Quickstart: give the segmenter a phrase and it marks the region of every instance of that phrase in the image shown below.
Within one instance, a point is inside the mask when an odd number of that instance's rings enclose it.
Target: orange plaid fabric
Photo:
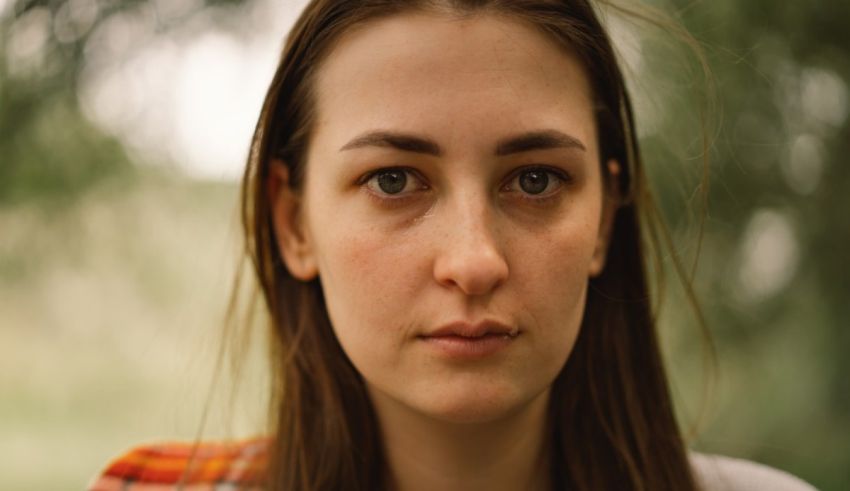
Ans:
[[[267,459],[268,440],[263,438],[227,443],[168,443],[136,447],[110,463],[106,469],[89,486],[88,491],[165,491],[178,489],[188,491],[218,491],[259,490]]]

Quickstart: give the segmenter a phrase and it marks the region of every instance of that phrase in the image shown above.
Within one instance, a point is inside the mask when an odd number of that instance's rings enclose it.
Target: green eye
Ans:
[[[535,166],[522,169],[514,176],[504,190],[517,192],[529,199],[538,200],[542,200],[557,195],[558,191],[562,186],[570,181],[570,176],[563,171],[559,169],[541,166]]]
[[[520,173],[519,180],[520,188],[525,192],[529,194],[536,195],[540,194],[546,190],[549,185],[549,172],[537,169],[533,170]]]
[[[386,194],[397,194],[404,190],[407,183],[407,176],[405,171],[394,169],[380,172],[376,175],[378,187]]]
[[[390,200],[397,200],[411,196],[417,192],[427,189],[427,186],[414,170],[396,167],[379,169],[363,177],[359,182],[367,188],[375,197]]]

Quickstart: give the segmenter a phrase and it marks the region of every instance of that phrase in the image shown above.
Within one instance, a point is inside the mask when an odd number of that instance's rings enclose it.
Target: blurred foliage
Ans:
[[[850,34],[846,26],[850,13],[850,2],[790,2],[717,0],[710,3],[676,1],[672,5],[687,28],[702,44],[709,60],[719,104],[715,124],[708,122],[711,146],[711,183],[706,230],[697,283],[720,354],[720,417],[704,431],[699,445],[709,450],[740,454],[796,473],[823,489],[845,489],[850,483],[850,359],[845,352],[850,346],[850,264],[844,259],[850,240],[847,213],[850,208],[850,169],[843,158],[850,150],[848,115],[850,108]],[[672,218],[681,215],[681,200],[669,200],[671,188],[666,186],[667,212]],[[670,122],[688,120],[687,107],[669,107]],[[688,139],[669,123],[658,134],[669,135],[664,141]],[[654,145],[647,160],[666,155]],[[773,281],[760,285],[758,275]],[[748,267],[747,262],[765,266]]]
[[[642,81],[637,86],[646,162],[684,258],[693,260],[701,202],[695,190],[702,171],[702,130],[710,138],[711,186],[696,284],[719,354],[719,384],[694,445],[699,449],[753,459],[785,469],[826,490],[845,489],[850,481],[850,360],[844,353],[850,346],[850,268],[844,256],[850,243],[846,214],[850,207],[848,108],[850,104],[850,1],[793,2],[716,0],[709,2],[670,0],[660,6],[675,15],[700,42],[709,62],[712,83],[705,85],[693,55],[675,46],[661,29],[642,40]],[[78,84],[91,36],[113,16],[145,9],[159,14],[152,36],[191,20],[200,10],[233,9],[242,1],[208,0],[204,2],[13,0],[0,18],[0,338],[3,363],[42,362],[16,383],[6,378],[0,401],[4,429],[20,427],[14,448],[32,461],[14,471],[34,479],[31,489],[78,487],[106,457],[160,422],[140,423],[140,408],[167,377],[180,377],[145,359],[163,347],[144,340],[152,324],[162,324],[155,337],[180,357],[186,337],[169,328],[205,312],[215,322],[209,305],[191,294],[210,293],[197,285],[222,284],[220,256],[199,257],[211,234],[226,234],[236,185],[194,183],[159,166],[140,165],[117,139],[86,119],[78,101]],[[662,319],[673,384],[685,422],[699,415],[703,383],[702,346],[691,315],[674,300]],[[30,439],[63,454],[88,446],[86,468],[58,468],[52,476],[38,478],[55,458],[25,442]],[[92,298],[110,301],[116,313],[91,313]],[[63,399],[52,393],[58,379],[80,393]],[[51,304],[57,297],[77,308],[71,316]],[[12,35],[23,27],[35,29],[24,45]],[[194,310],[180,310],[186,298],[194,299]],[[21,367],[8,365],[3,373],[23,373]],[[128,414],[136,424],[122,434]],[[714,113],[703,105],[717,97]],[[151,370],[159,379],[150,379],[140,370]],[[125,384],[141,387],[135,397]],[[38,418],[67,418],[48,423]],[[46,408],[60,398],[64,405]]]
[[[243,0],[206,0],[174,2],[146,0],[107,1],[83,0],[16,0],[0,19],[0,62],[0,157],[0,205],[37,199],[61,203],[78,196],[101,179],[132,171],[130,160],[119,142],[95,128],[82,116],[77,99],[79,77],[86,61],[87,47],[100,26],[120,15],[149,15],[155,19],[152,32],[144,33],[142,41],[187,22],[201,10],[217,7],[235,7],[247,2]]]

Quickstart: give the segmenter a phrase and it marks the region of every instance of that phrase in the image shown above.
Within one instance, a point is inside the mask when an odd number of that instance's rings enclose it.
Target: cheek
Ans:
[[[538,235],[536,240],[518,241],[514,246],[515,263],[511,269],[511,296],[521,303],[516,306],[518,312],[522,312],[525,322],[543,339],[540,348],[546,351],[549,358],[565,360],[577,336],[584,312],[590,265],[595,244],[595,228],[585,223],[575,223],[552,229],[547,233]]]
[[[357,304],[367,307],[366,303],[383,306],[383,311],[391,311],[402,306],[395,305],[404,294],[413,290],[415,286],[416,272],[422,269],[416,262],[417,254],[411,247],[395,238],[386,237],[374,231],[365,230],[350,234],[340,233],[330,238],[330,243],[323,247],[319,259],[320,275],[327,288],[334,288],[333,293],[341,299],[359,299]]]
[[[595,248],[597,231],[592,220],[566,222],[543,231],[539,230],[521,235],[528,238],[521,240],[513,240],[511,244],[511,279],[519,289],[529,292],[529,296],[572,308],[581,300],[581,292],[587,283],[593,252]]]
[[[407,242],[389,238],[368,226],[359,226],[355,221],[338,222],[325,230],[335,230],[333,235],[326,234],[317,236],[319,273],[330,319],[340,343],[356,366],[360,360],[375,362],[393,352],[382,348],[408,334],[413,327],[409,323],[414,317],[410,315],[416,300],[417,283],[427,272],[427,268],[416,262],[421,255]]]

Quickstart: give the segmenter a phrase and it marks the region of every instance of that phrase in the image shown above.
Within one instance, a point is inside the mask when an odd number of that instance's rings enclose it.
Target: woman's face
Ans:
[[[549,387],[571,353],[583,314],[588,278],[602,270],[607,223],[589,83],[579,60],[538,32],[516,21],[483,15],[463,19],[412,13],[369,23],[344,35],[321,67],[315,83],[317,118],[307,158],[304,186],[299,202],[279,197],[275,210],[278,236],[286,264],[296,276],[306,280],[318,274],[335,334],[354,366],[362,374],[377,409],[402,408],[448,422],[489,422],[547,397]],[[287,222],[290,209],[297,218]]]

